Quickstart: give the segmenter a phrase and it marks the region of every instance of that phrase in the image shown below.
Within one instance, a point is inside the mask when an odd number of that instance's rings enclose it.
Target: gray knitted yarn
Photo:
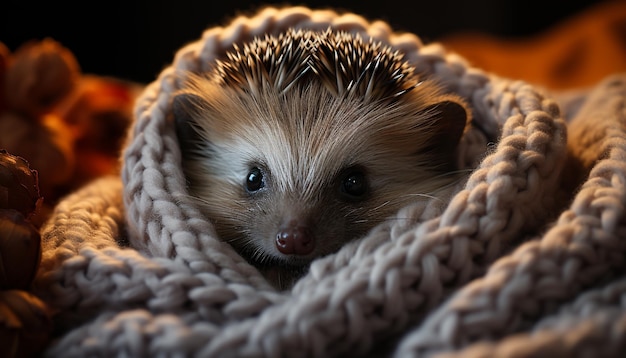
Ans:
[[[58,311],[55,321],[63,334],[46,351],[47,356],[161,356],[242,357],[423,356],[435,354],[485,356],[581,355],[601,348],[608,355],[623,350],[626,322],[623,309],[626,285],[614,274],[624,267],[626,183],[626,140],[624,135],[626,79],[619,77],[601,84],[583,99],[586,104],[565,121],[555,98],[527,83],[503,79],[470,66],[465,60],[435,43],[424,45],[416,35],[395,33],[385,22],[370,22],[356,15],[296,7],[264,9],[251,17],[239,17],[226,26],[207,29],[199,40],[180,48],[173,62],[139,97],[132,126],[122,155],[122,177],[104,177],[63,199],[43,229],[44,247],[41,267],[36,278],[35,292]],[[233,45],[266,33],[276,34],[288,28],[343,29],[382,41],[400,50],[416,69],[430,74],[470,102],[478,125],[500,140],[488,149],[484,135],[476,129],[465,134],[461,149],[463,165],[473,169],[466,183],[452,191],[449,203],[434,199],[403,208],[397,215],[403,219],[382,223],[363,239],[344,246],[339,252],[314,262],[309,273],[289,292],[275,292],[257,271],[226,244],[217,239],[213,227],[187,196],[175,131],[170,116],[172,95],[181,83],[180,71],[204,72]],[[566,132],[569,126],[582,127],[587,146],[574,151],[590,169],[589,177],[575,195],[561,190],[568,150]]]

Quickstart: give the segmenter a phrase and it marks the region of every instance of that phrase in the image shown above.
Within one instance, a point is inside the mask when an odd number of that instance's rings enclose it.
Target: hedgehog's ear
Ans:
[[[454,97],[445,97],[439,102],[427,106],[424,113],[430,113],[430,121],[433,121],[431,126],[429,127],[430,135],[426,141],[424,151],[433,155],[441,159],[443,163],[449,163],[456,168],[457,161],[457,150],[462,136],[470,121],[471,117],[470,113],[467,107],[461,100]]]
[[[184,145],[197,142],[199,135],[196,129],[196,117],[201,99],[197,95],[188,93],[181,93],[174,96],[172,104],[172,110],[176,132],[180,146],[183,147]]]

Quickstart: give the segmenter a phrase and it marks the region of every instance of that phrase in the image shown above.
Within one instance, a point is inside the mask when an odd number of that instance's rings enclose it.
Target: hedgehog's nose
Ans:
[[[289,255],[293,254],[296,255],[309,255],[313,250],[315,245],[315,241],[310,229],[306,226],[300,225],[296,220],[292,220],[280,227],[276,236],[276,247],[281,253]]]

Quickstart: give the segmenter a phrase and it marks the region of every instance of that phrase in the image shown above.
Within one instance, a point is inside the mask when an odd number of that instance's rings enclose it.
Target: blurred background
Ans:
[[[8,9],[0,22],[0,41],[13,51],[25,41],[50,37],[70,49],[76,57],[84,73],[112,76],[142,83],[151,82],[165,66],[170,63],[176,50],[186,43],[197,39],[205,28],[223,23],[238,14],[252,11],[266,5],[282,5],[286,3],[236,0],[210,1],[179,0],[175,1],[113,1],[81,2],[51,1],[40,2],[8,0]],[[543,33],[562,21],[577,15],[598,4],[612,0],[524,1],[482,0],[466,1],[439,0],[427,1],[402,1],[394,0],[333,2],[309,0],[305,2],[294,2],[290,4],[322,8],[330,7],[357,12],[369,18],[387,20],[395,29],[413,32],[427,42],[440,40],[460,33],[481,33],[508,40],[524,39]]]

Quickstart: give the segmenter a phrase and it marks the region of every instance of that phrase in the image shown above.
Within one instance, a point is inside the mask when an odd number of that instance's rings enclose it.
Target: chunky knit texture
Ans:
[[[583,93],[572,96],[554,96],[524,82],[501,78],[471,67],[465,60],[436,43],[424,45],[416,35],[395,33],[385,22],[371,22],[356,15],[294,7],[265,9],[251,17],[239,17],[227,26],[207,29],[199,40],[180,48],[173,62],[138,98],[134,121],[122,155],[122,177],[104,177],[63,199],[43,229],[43,256],[34,291],[58,311],[55,321],[61,334],[45,353],[49,356],[331,357],[336,356],[535,356],[614,356],[626,350],[626,282],[623,275],[626,246],[626,76],[616,76]],[[288,292],[275,292],[256,269],[216,237],[212,226],[187,196],[171,111],[172,95],[181,84],[180,70],[204,73],[233,45],[266,33],[277,34],[290,27],[325,30],[329,27],[361,34],[385,42],[402,52],[412,65],[444,83],[446,90],[461,95],[472,105],[477,128],[465,134],[460,151],[463,166],[473,169],[467,181],[453,191],[449,202],[433,199],[404,208],[397,214],[399,218],[379,225],[363,239],[347,245],[337,253],[314,262],[309,273]],[[570,192],[564,183],[573,177],[571,166],[584,182]],[[499,140],[489,144],[484,134]]]

